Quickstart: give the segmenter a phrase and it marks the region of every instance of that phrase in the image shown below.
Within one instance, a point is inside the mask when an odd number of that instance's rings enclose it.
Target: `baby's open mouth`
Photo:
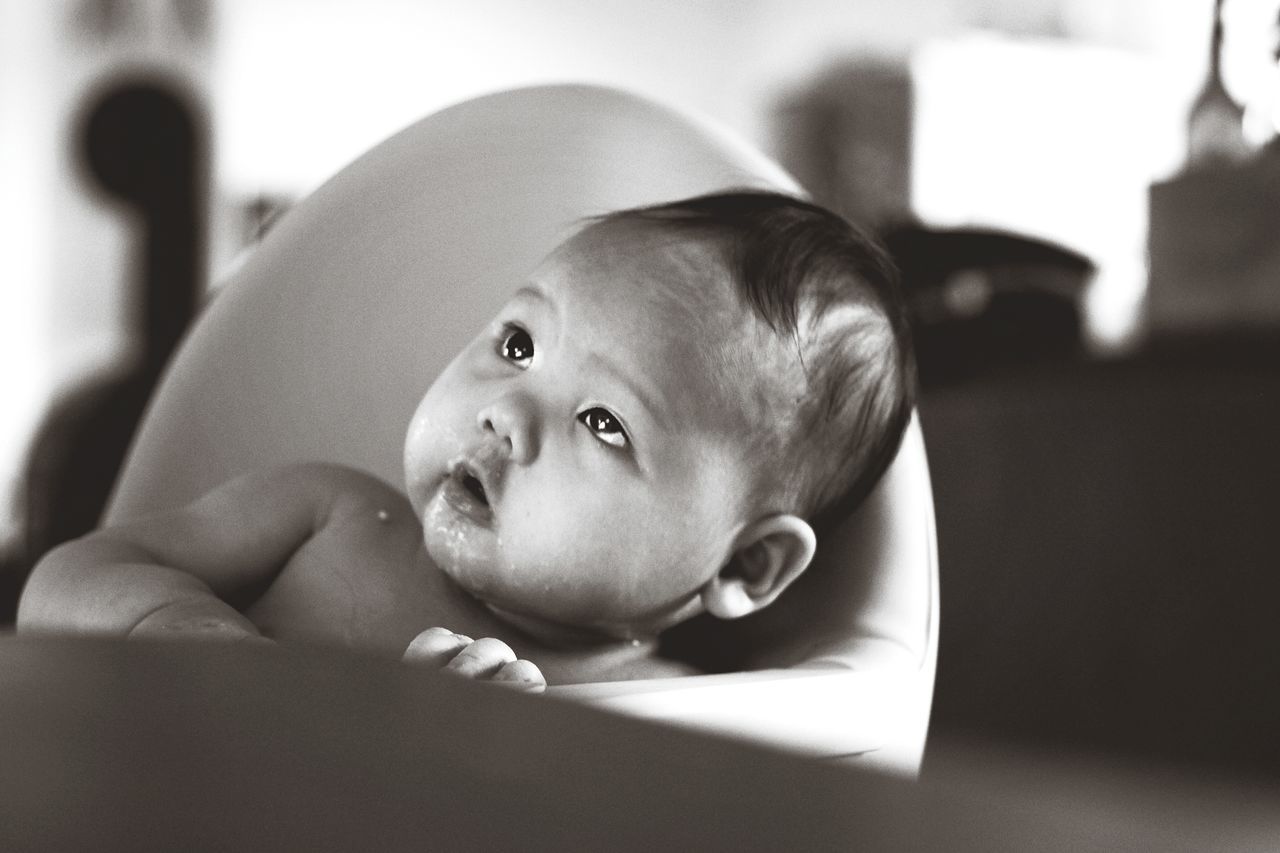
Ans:
[[[441,493],[443,498],[455,511],[483,525],[487,526],[493,524],[494,514],[490,493],[482,478],[482,474],[465,460],[452,465],[442,484]]]
[[[489,504],[483,484],[476,476],[469,472],[464,472],[462,478],[462,485],[479,503],[485,507],[489,507]]]

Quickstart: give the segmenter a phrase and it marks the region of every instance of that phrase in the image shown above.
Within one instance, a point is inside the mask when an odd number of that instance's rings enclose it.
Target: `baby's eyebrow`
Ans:
[[[520,287],[513,295],[512,302],[522,301],[535,304],[539,310],[549,310],[553,321],[550,328],[554,337],[558,336],[561,325],[560,306],[544,289],[535,282]]]
[[[535,284],[526,284],[518,289],[515,293],[513,297],[522,298],[528,298],[543,302],[550,302],[550,300],[543,290]]]
[[[644,409],[650,419],[665,431],[669,431],[669,425],[663,414],[664,410],[652,397],[642,385],[635,382],[627,371],[607,354],[599,351],[590,351],[588,354],[595,364],[614,381],[628,390]]]

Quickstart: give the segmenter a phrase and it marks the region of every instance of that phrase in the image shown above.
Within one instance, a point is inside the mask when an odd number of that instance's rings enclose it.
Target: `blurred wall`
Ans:
[[[547,0],[535,4],[510,0],[211,0],[209,43],[192,47],[179,24],[197,0],[0,0],[0,121],[4,129],[0,221],[8,267],[0,310],[5,387],[13,401],[0,424],[0,546],[15,524],[9,492],[36,417],[59,390],[94,372],[109,368],[128,351],[120,293],[129,233],[84,187],[68,162],[69,116],[84,91],[112,67],[155,61],[179,70],[207,93],[215,121],[215,192],[211,259],[214,275],[232,263],[246,240],[245,218],[264,198],[289,200],[305,193],[379,139],[436,108],[485,91],[539,82],[581,80],[626,86],[717,118],[772,152],[779,149],[776,104],[838,61],[870,55],[901,62],[974,29],[1026,39],[1093,45],[1130,55],[1156,87],[1151,98],[1175,112],[1190,100],[1203,72],[1211,0],[1165,3],[1158,0],[750,0]],[[1270,0],[1233,0],[1227,4],[1236,46],[1244,46],[1272,5]],[[80,22],[89,8],[141,21],[110,36],[88,34]],[[1258,69],[1228,54],[1228,82],[1242,99],[1251,99]],[[938,186],[927,182],[912,192],[940,210]],[[1025,187],[1023,177],[995,174],[985,179]],[[973,104],[993,103],[987,92],[969,87]]]
[[[624,85],[712,115],[766,146],[771,146],[770,105],[783,91],[806,82],[831,62],[866,53],[903,57],[928,40],[975,28],[1018,35],[1076,39],[1153,57],[1166,67],[1170,87],[1189,101],[1205,61],[1211,0],[1170,4],[1147,0],[864,0],[855,4],[839,0],[651,0],[642,4],[628,0],[553,0],[532,4],[501,0],[462,2],[254,0],[224,0],[220,3],[219,58],[215,88],[218,106],[221,174],[231,189],[285,188],[306,190],[378,140],[429,111],[476,94],[513,85],[573,79]]]

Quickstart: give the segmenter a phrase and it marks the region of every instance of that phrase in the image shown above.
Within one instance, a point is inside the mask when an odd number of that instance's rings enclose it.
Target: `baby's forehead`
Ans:
[[[557,288],[569,290],[575,300],[599,303],[602,315],[624,322],[644,340],[633,342],[645,355],[641,368],[650,370],[649,380],[660,385],[671,406],[729,435],[759,432],[761,417],[773,424],[788,406],[798,381],[803,383],[793,342],[775,333],[746,302],[734,280],[727,240],[710,231],[678,228],[663,222],[623,220],[594,223],[564,242],[549,259],[556,265]]]
[[[672,223],[624,218],[606,220],[589,224],[562,243],[551,255],[591,270],[609,272],[625,277],[638,272],[654,287],[666,287],[679,300],[707,299],[732,295],[732,286],[728,242],[724,237],[705,229],[681,228]]]
[[[672,223],[639,219],[608,220],[588,226],[561,246],[581,286],[598,292],[604,299],[614,298],[616,306],[665,319],[683,335],[695,331],[698,340],[709,342],[736,341],[768,328],[745,299],[735,278],[728,238],[707,228],[680,227]]]

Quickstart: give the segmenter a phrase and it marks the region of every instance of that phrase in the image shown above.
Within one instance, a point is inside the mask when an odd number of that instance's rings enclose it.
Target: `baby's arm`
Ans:
[[[188,505],[127,524],[103,529],[53,549],[36,566],[22,596],[18,616],[18,630],[125,635],[143,633],[197,632],[232,638],[258,636],[258,630],[228,602],[257,593],[269,585],[295,551],[325,524],[350,479],[364,476],[331,466],[306,464],[246,475],[224,484]]]

